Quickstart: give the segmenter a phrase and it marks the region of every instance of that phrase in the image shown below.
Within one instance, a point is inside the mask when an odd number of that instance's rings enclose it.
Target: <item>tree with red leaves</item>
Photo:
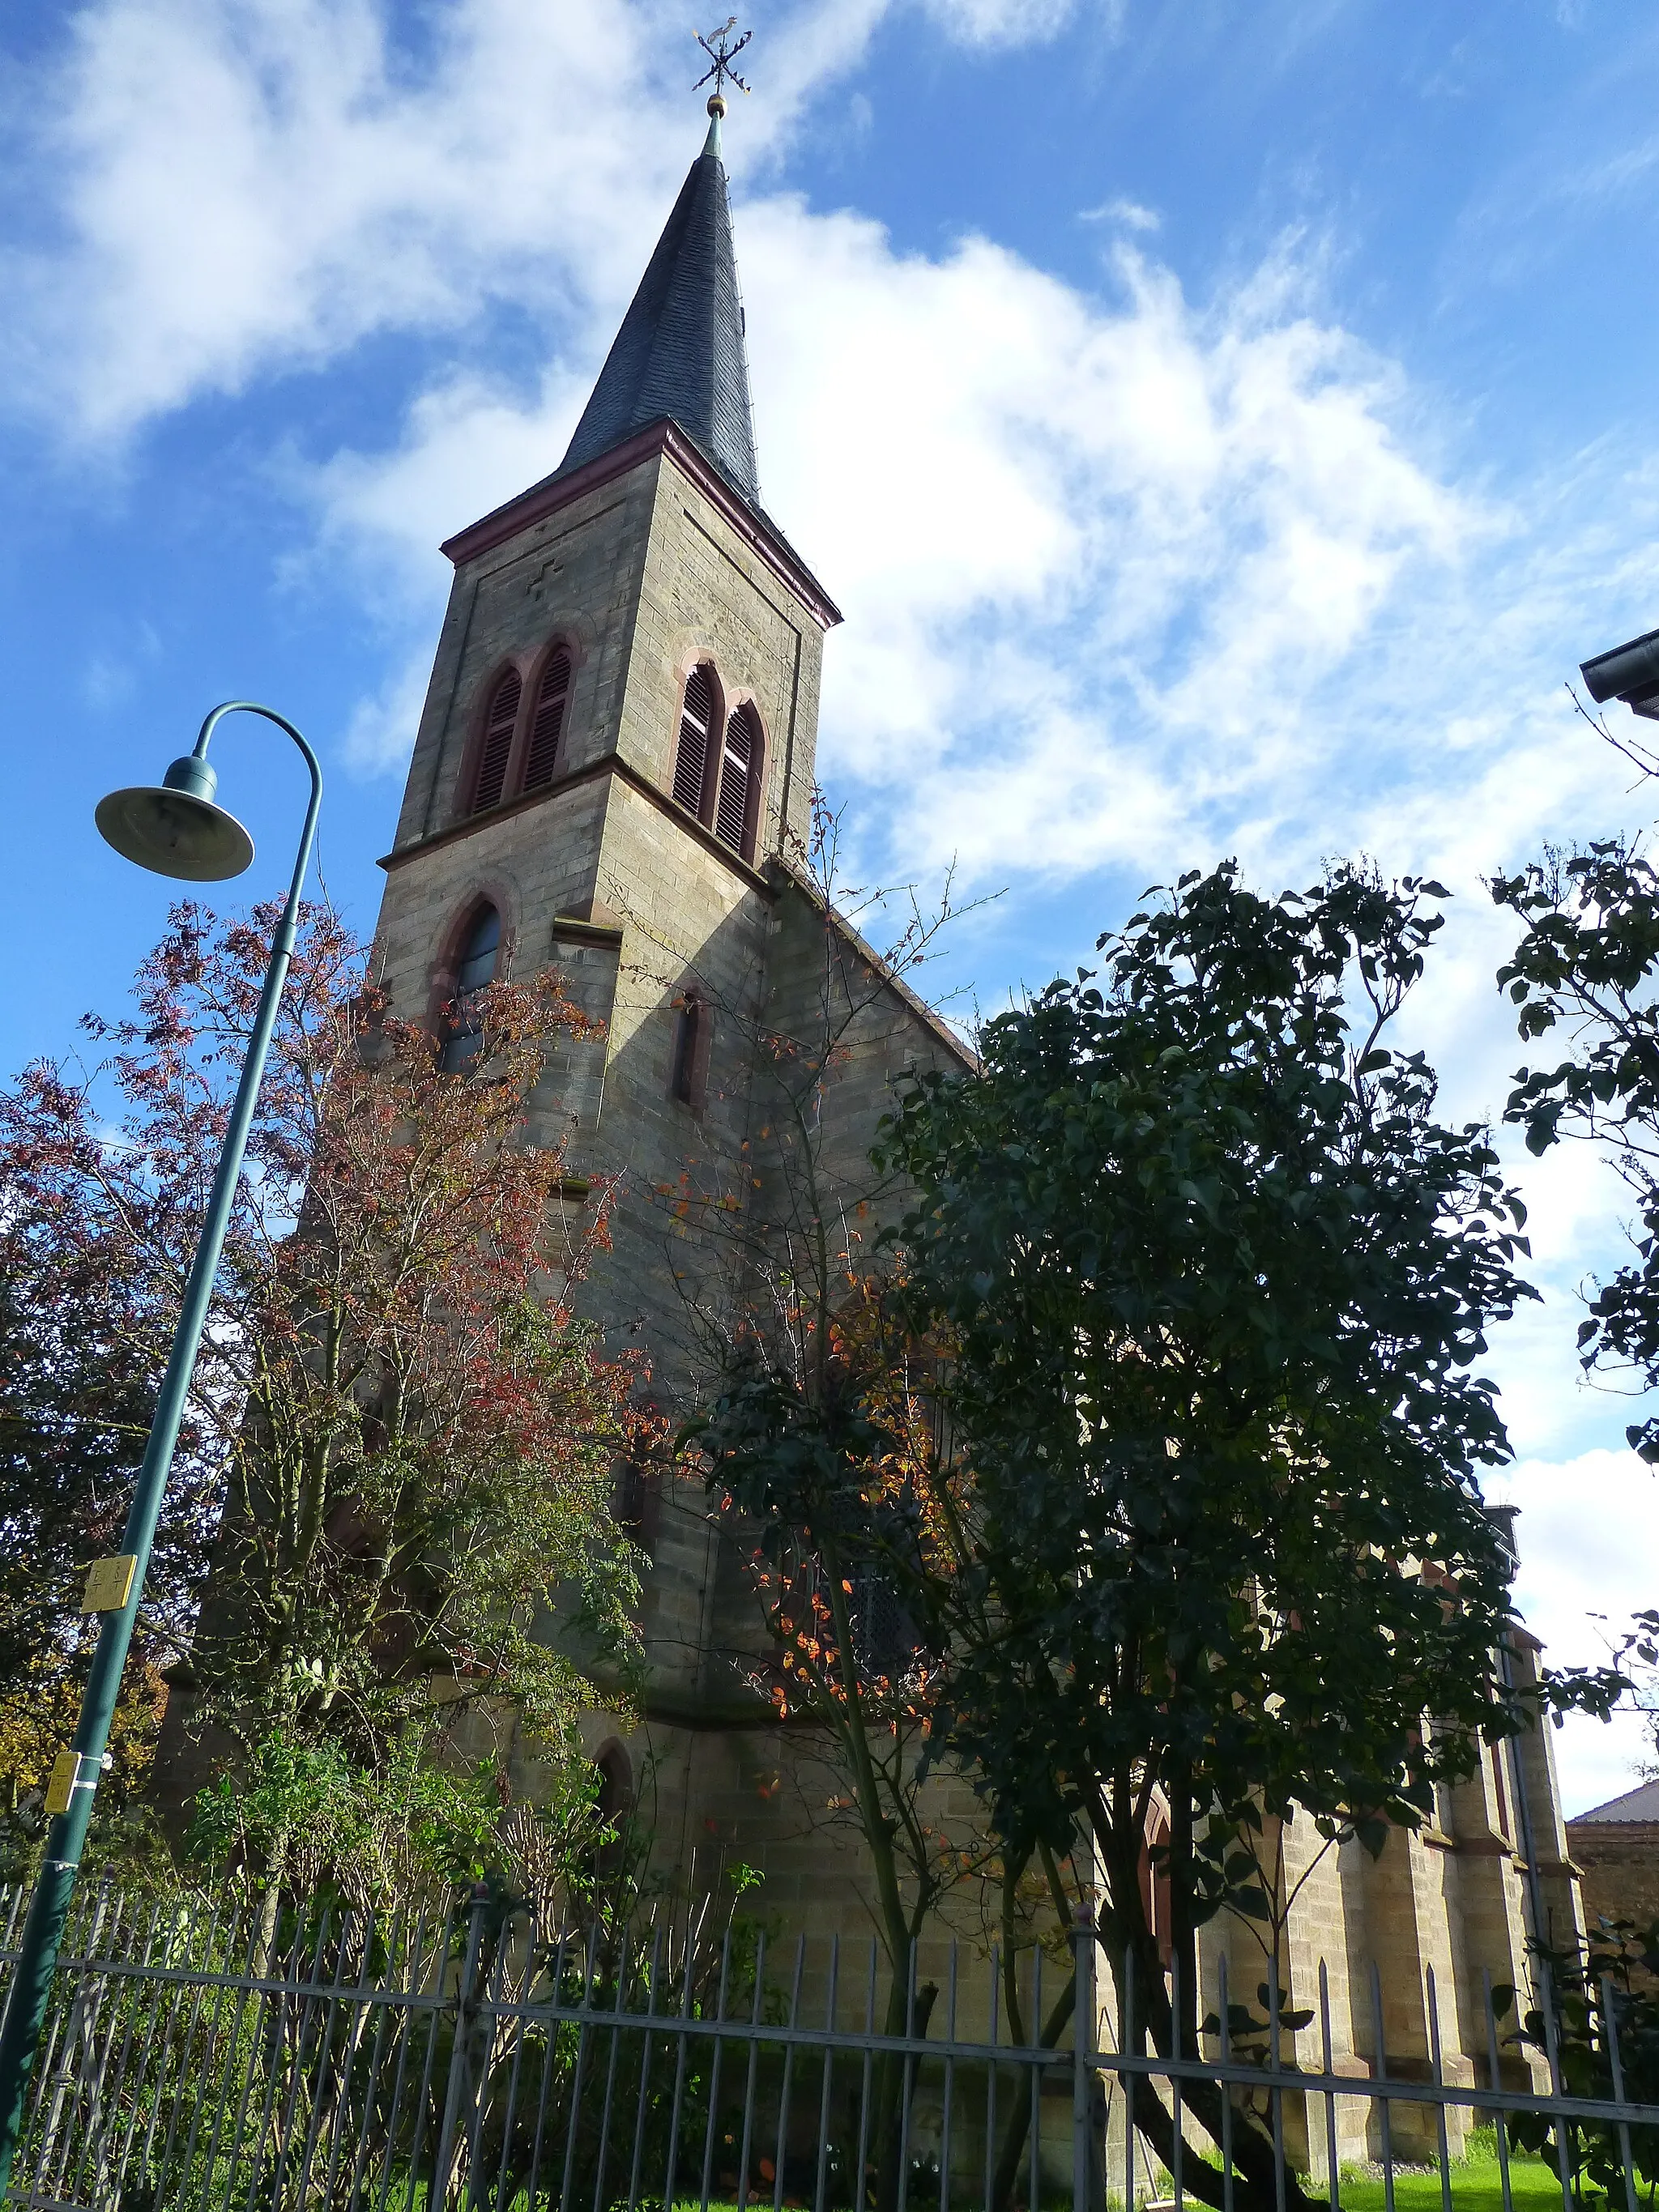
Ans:
[[[164,1577],[149,1615],[149,1645],[186,1650],[173,1674],[192,1728],[216,1743],[232,1776],[272,1742],[333,1745],[364,1771],[404,1769],[411,1735],[437,1755],[466,1713],[489,1717],[501,1769],[514,1731],[524,1729],[545,1759],[574,1760],[592,1668],[623,1669],[634,1648],[635,1565],[610,1510],[614,1463],[634,1443],[633,1365],[609,1359],[569,1297],[605,1234],[606,1189],[572,1183],[561,1151],[528,1142],[529,1102],[549,1047],[587,1026],[550,975],[476,994],[463,1017],[480,1042],[463,1073],[442,1067],[441,1035],[392,1018],[362,948],[328,908],[307,911],[263,1088],[196,1378],[170,1528],[199,1533],[204,1511],[217,1522],[205,1600],[188,1630],[179,1613],[184,1588]],[[107,1057],[90,1079],[37,1063],[0,1102],[1,1261],[36,1313],[70,1310],[94,1296],[125,1374],[147,1395],[161,1373],[268,955],[274,907],[224,924],[185,904],[138,973],[132,1018],[84,1024]],[[279,1881],[285,1841],[277,1819],[262,1871]]]

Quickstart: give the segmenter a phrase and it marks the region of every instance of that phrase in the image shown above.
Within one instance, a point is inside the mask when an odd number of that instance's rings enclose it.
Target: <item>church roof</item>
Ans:
[[[1650,1780],[1613,1799],[1573,1817],[1571,1826],[1583,1822],[1607,1823],[1659,1823],[1659,1780]]]
[[[672,419],[752,508],[760,508],[744,336],[726,180],[715,122],[703,151],[694,161],[556,474],[561,477],[601,456],[653,422]]]

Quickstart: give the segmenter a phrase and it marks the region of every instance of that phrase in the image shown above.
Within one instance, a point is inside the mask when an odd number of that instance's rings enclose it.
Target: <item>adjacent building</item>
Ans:
[[[1569,1820],[1565,1827],[1568,1847],[1580,1875],[1585,1917],[1592,1926],[1600,1919],[1632,1921],[1645,1928],[1659,1919],[1659,1779],[1653,1779]]]

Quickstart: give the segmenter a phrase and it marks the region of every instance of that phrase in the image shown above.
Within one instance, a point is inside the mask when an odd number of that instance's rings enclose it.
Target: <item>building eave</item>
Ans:
[[[588,463],[544,479],[443,542],[440,550],[459,568],[659,453],[667,456],[825,631],[842,622],[842,614],[775,525],[747,504],[678,425],[664,418]]]
[[[844,914],[826,902],[817,884],[794,862],[778,854],[767,861],[767,873],[777,888],[790,887],[823,914],[862,963],[896,997],[908,1013],[948,1049],[963,1073],[975,1075],[982,1073],[982,1063],[972,1047],[893,969]]]

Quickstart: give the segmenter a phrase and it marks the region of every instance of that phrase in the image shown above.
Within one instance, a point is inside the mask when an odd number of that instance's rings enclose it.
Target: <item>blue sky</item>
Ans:
[[[960,879],[1006,895],[960,931],[948,975],[988,1001],[1081,958],[1148,880],[1235,851],[1263,884],[1304,880],[1338,851],[1439,874],[1457,893],[1442,957],[1413,1017],[1457,1114],[1492,1114],[1519,1054],[1490,980],[1507,940],[1479,879],[1554,841],[1639,824],[1652,804],[1571,713],[1563,685],[1583,656],[1659,622],[1659,473],[1651,453],[1659,21],[1621,0],[1473,0],[1453,9],[1374,0],[758,0],[750,69],[727,130],[766,501],[848,614],[830,644],[820,763],[867,877]],[[363,0],[98,0],[77,14],[13,10],[5,80],[0,595],[12,738],[0,908],[12,953],[0,1013],[0,1066],[72,1048],[78,1011],[114,1005],[166,902],[92,836],[95,797],[158,772],[222,696],[265,697],[314,736],[331,777],[321,857],[331,894],[368,930],[447,577],[436,541],[553,465],[702,129],[689,19],[651,0],[467,0],[398,10]],[[1516,1164],[1534,1206],[1540,1308],[1493,1346],[1516,1442],[1528,1613],[1562,1656],[1596,1656],[1589,1613],[1655,1602],[1656,1489],[1622,1448],[1626,1405],[1578,1382],[1571,1353],[1577,1285],[1617,1250],[1619,1194],[1586,1158]],[[222,743],[224,791],[262,843],[252,888],[275,888],[301,796],[296,766],[248,726]],[[1635,1735],[1584,1724],[1558,1739],[1571,1806],[1623,1787]]]

